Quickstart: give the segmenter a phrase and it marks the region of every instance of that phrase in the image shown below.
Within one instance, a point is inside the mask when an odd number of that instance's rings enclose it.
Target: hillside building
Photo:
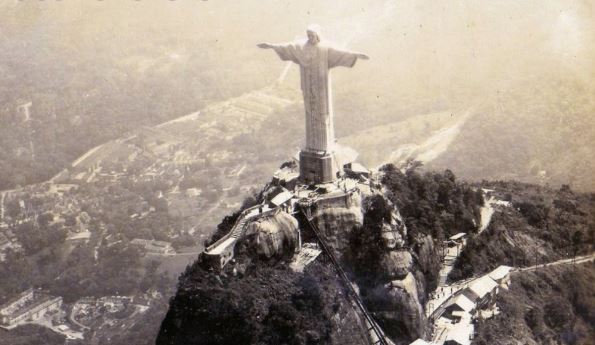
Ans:
[[[62,304],[62,297],[55,297],[33,289],[30,289],[23,292],[0,307],[0,326],[7,328],[11,328],[21,323],[29,321],[34,321],[42,317],[48,312],[59,310]]]
[[[278,194],[273,198],[270,200],[271,206],[271,208],[279,207],[283,210],[287,212],[290,212],[291,204],[291,199],[294,198],[294,195],[288,191],[284,190]]]
[[[130,244],[139,247],[143,249],[148,253],[153,254],[168,255],[172,255],[176,253],[171,244],[171,243],[163,241],[140,239],[137,238],[130,241]]]
[[[456,322],[460,321],[461,318],[466,314],[472,315],[476,307],[475,303],[463,294],[461,294],[449,301],[445,308],[443,315]]]
[[[512,269],[512,267],[501,265],[488,274],[489,277],[499,284],[500,287],[507,289],[510,284],[510,273]]]
[[[465,245],[466,244],[467,234],[462,232],[460,233],[458,233],[452,236],[448,239],[447,243],[449,247]]]
[[[498,284],[491,278],[487,275],[475,280],[466,287],[463,291],[463,295],[476,304],[478,309],[486,308],[487,307],[495,302],[495,298],[498,291]]]

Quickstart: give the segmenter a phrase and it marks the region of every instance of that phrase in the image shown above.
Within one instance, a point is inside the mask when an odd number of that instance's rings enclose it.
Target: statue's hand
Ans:
[[[369,56],[365,55],[367,54],[360,54],[362,53],[358,54],[358,58],[364,60],[369,60]]]
[[[263,49],[267,49],[272,48],[272,45],[268,43],[261,43],[257,44],[258,47]]]

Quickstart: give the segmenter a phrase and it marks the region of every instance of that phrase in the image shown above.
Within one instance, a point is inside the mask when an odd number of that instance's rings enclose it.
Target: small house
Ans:
[[[495,301],[495,297],[498,292],[498,284],[491,278],[487,275],[486,275],[476,279],[472,282],[463,290],[463,294],[477,305],[477,309],[481,309],[486,307],[490,305]]]
[[[357,162],[351,162],[344,165],[344,169],[348,176],[351,177],[363,177],[367,179],[370,177],[370,170],[361,164]]]
[[[448,243],[449,247],[457,245],[464,245],[466,241],[467,237],[467,234],[463,232],[462,232],[454,235],[449,238]]]
[[[445,308],[444,315],[448,318],[456,322],[460,321],[461,317],[465,314],[469,315],[472,314],[476,307],[475,303],[463,294],[459,294],[459,295],[451,299],[447,304]]]
[[[499,284],[499,286],[507,289],[510,283],[510,273],[512,269],[512,267],[501,265],[488,274],[489,277]]]
[[[271,199],[270,203],[273,208],[278,207],[285,211],[289,211],[290,204],[290,200],[293,198],[293,194],[290,192],[284,189],[284,190]]]

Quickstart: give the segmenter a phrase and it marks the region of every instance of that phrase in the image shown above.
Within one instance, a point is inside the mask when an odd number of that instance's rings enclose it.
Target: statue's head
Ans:
[[[306,31],[308,39],[308,43],[313,45],[317,45],[320,41],[321,35],[320,36],[321,29],[319,25],[315,24],[312,24],[307,27],[307,31]]]

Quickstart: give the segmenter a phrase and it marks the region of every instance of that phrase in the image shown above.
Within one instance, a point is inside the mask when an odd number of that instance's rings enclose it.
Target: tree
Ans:
[[[38,216],[37,221],[40,228],[44,229],[48,227],[49,223],[53,221],[54,217],[53,214],[48,212],[49,213],[45,213]]]
[[[573,255],[573,257],[576,257],[581,245],[583,244],[583,232],[579,230],[575,231],[572,237]]]
[[[20,216],[21,212],[21,206],[20,208],[19,200],[15,199],[13,199],[8,202],[5,202],[5,211],[7,215],[13,222]]]

